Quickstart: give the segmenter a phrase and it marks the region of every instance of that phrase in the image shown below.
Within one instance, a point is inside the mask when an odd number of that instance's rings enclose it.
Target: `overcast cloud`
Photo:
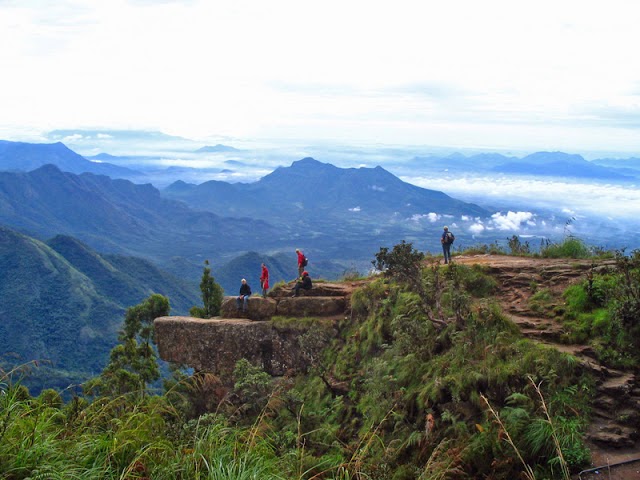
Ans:
[[[599,150],[635,153],[640,152],[640,62],[636,49],[640,41],[640,3],[620,0],[601,2],[579,0],[523,2],[500,0],[444,2],[400,0],[396,2],[326,0],[320,4],[287,0],[264,2],[256,0],[128,1],[21,0],[0,2],[0,64],[4,65],[0,81],[0,138],[32,138],[49,129],[93,127],[151,129],[193,138],[220,135],[256,139],[278,138],[470,147],[576,151]]]

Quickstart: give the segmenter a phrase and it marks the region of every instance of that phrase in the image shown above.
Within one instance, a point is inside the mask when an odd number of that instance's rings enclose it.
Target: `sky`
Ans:
[[[239,0],[179,1],[126,0],[92,1],[0,0],[0,139],[29,139],[52,129],[95,128],[156,130],[193,139],[220,136],[250,139],[275,139],[399,145],[429,145],[496,150],[559,150],[578,153],[591,151],[640,156],[640,57],[636,52],[640,41],[640,3],[636,1],[548,0],[368,1]]]

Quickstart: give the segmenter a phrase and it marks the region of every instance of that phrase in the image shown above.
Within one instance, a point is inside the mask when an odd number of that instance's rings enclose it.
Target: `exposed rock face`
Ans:
[[[161,358],[171,362],[186,364],[199,371],[207,371],[218,374],[225,383],[231,382],[233,370],[237,361],[243,357],[253,364],[261,367],[272,376],[280,376],[289,371],[305,371],[309,365],[309,347],[299,340],[309,327],[303,329],[284,325],[277,325],[272,322],[256,322],[245,319],[201,319],[177,317],[160,317],[155,320],[155,325],[158,349]],[[317,326],[326,331],[332,331],[334,323],[330,320],[316,322]],[[322,343],[315,342],[312,348],[317,349],[324,347]],[[333,331],[326,339],[336,336]]]
[[[344,313],[347,303],[345,297],[327,297],[321,296],[301,297],[286,297],[276,299],[272,298],[250,297],[247,311],[237,310],[236,297],[224,297],[221,309],[221,317],[229,319],[234,318],[244,318],[252,320],[268,320],[275,315],[293,317],[322,317],[338,315]]]
[[[316,283],[312,289],[295,298],[291,297],[292,284],[278,287],[265,298],[255,295],[249,298],[247,312],[237,310],[236,296],[224,297],[220,318],[202,319],[187,317],[161,317],[155,320],[156,337],[160,357],[167,361],[185,364],[197,370],[215,373],[226,383],[231,382],[233,370],[237,361],[244,358],[274,376],[280,376],[289,371],[304,371],[309,367],[311,358],[335,337],[334,320],[343,316],[349,304],[348,299],[356,285],[323,283]],[[301,321],[271,320],[274,316],[292,318],[310,317],[314,320]],[[313,338],[305,342],[304,336],[314,328]]]
[[[251,320],[267,320],[276,314],[276,309],[277,301],[270,298],[265,299],[261,297],[257,296],[250,297],[248,301],[248,308],[246,312],[238,311],[237,306],[236,297],[228,297],[230,296],[224,298],[221,307],[221,318],[247,318]]]

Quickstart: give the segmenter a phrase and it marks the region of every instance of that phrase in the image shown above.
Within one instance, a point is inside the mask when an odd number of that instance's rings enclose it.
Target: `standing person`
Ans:
[[[309,290],[312,288],[312,281],[307,271],[303,271],[300,280],[297,281],[293,289],[292,297],[297,297],[300,289]]]
[[[240,311],[242,304],[242,311],[246,311],[248,307],[248,300],[252,293],[249,285],[244,277],[241,281],[241,286],[239,291],[239,295],[236,300],[237,310]]]
[[[269,288],[269,272],[264,262],[261,266],[261,271],[260,282],[262,290],[262,294],[263,298],[266,298],[267,291]]]
[[[444,263],[447,264],[451,262],[451,258],[450,249],[455,237],[452,232],[449,231],[448,226],[444,226],[444,230],[441,237],[441,242],[443,250],[444,256]]]
[[[296,249],[297,256],[298,272],[298,277],[302,277],[302,274],[307,264],[307,260],[304,254],[298,249]]]

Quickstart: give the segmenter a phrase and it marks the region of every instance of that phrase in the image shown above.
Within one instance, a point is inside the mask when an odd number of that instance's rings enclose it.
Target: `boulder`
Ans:
[[[277,304],[276,311],[276,315],[295,317],[316,317],[331,316],[345,313],[346,303],[346,299],[342,297],[286,297],[279,300]]]
[[[276,300],[269,298],[263,298],[259,296],[250,296],[248,303],[248,307],[247,312],[237,311],[236,296],[228,296],[223,298],[223,302],[221,308],[221,318],[246,318],[252,320],[267,320],[276,314]]]
[[[159,355],[163,360],[187,365],[198,371],[205,371],[217,374],[226,385],[233,381],[233,371],[238,360],[244,358],[254,365],[261,367],[264,371],[273,376],[281,376],[288,372],[304,371],[309,367],[311,355],[305,349],[313,348],[319,350],[327,346],[336,333],[330,320],[314,322],[313,325],[326,331],[326,335],[314,335],[314,344],[303,346],[300,340],[302,334],[313,326],[303,327],[299,325],[276,325],[272,322],[256,322],[246,319],[198,319],[190,317],[169,316],[156,318],[154,323]]]
[[[300,289],[300,296],[320,296],[324,297],[329,296],[350,296],[354,288],[352,285],[343,283],[315,282],[311,290],[306,290]],[[287,297],[291,295],[295,282],[290,282],[289,284],[276,286],[269,292],[269,296],[273,298]]]

